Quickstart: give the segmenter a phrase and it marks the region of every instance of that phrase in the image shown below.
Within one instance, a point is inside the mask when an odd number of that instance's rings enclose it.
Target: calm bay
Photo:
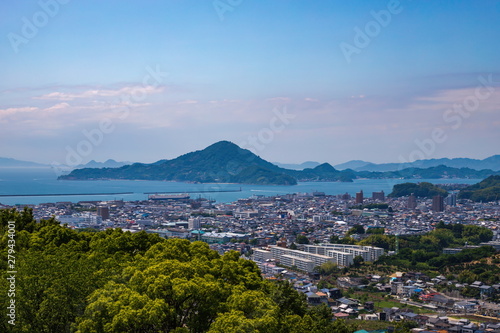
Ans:
[[[426,181],[436,184],[449,184],[453,183],[474,184],[480,181],[479,179],[358,179],[353,182],[302,182],[292,186],[262,185],[234,184],[202,184],[162,181],[97,180],[93,181],[78,181],[58,180],[55,172],[49,168],[0,168],[0,204],[10,205],[23,204],[36,204],[49,202],[68,201],[75,202],[89,200],[120,200],[131,201],[148,199],[147,192],[163,192],[184,193],[189,192],[192,198],[202,197],[212,199],[218,202],[230,202],[256,195],[262,195],[269,196],[278,194],[321,192],[331,195],[347,193],[353,195],[361,190],[365,193],[365,197],[370,197],[373,191],[383,191],[387,194],[391,193],[393,185],[408,182],[419,182]],[[231,192],[218,192],[220,191],[233,191]]]

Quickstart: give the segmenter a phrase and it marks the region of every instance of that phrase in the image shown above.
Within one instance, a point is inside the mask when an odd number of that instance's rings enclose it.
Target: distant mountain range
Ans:
[[[105,168],[103,167],[113,168],[120,167],[126,165],[132,164],[132,162],[118,162],[112,159],[108,159],[107,161],[103,162],[97,162],[92,160],[85,164],[81,164],[73,167],[62,165],[60,167],[66,170],[85,168]],[[6,168],[25,167],[50,168],[51,165],[44,164],[7,158],[0,157],[0,167]]]
[[[376,164],[359,160],[347,162],[334,167],[327,163],[321,164],[309,161],[301,164],[291,164],[271,163],[262,159],[248,150],[242,149],[233,143],[226,141],[220,141],[202,150],[189,153],[170,160],[162,160],[149,164],[140,163],[120,162],[110,159],[104,162],[97,162],[93,160],[83,165],[68,169],[69,174],[62,175],[58,179],[122,179],[165,180],[195,182],[205,183],[210,182],[226,182],[237,183],[290,185],[300,181],[352,181],[358,178],[394,178],[417,179],[460,178],[483,179],[491,175],[500,175],[500,154],[481,160],[465,158],[420,160],[412,163],[394,163]],[[15,167],[51,167],[43,164],[6,158],[0,158],[0,167],[10,168]]]
[[[307,168],[314,168],[321,164],[319,162],[307,161],[300,164],[290,164],[275,162],[272,163],[282,168],[294,170],[303,170]]]
[[[10,158],[6,158],[0,157],[0,167],[8,168],[23,167],[49,167],[46,165],[33,162],[18,160]]]
[[[373,171],[380,172],[401,170],[407,168],[425,168],[436,167],[442,165],[455,168],[468,168],[476,170],[480,170],[489,169],[495,171],[500,171],[500,155],[495,155],[482,160],[466,158],[455,158],[451,159],[447,158],[420,160],[414,162],[402,163],[387,163],[377,164],[360,160],[354,160],[341,164],[335,165],[335,168],[339,170],[351,169],[355,171]]]
[[[94,160],[89,161],[88,163],[79,165],[75,167],[75,169],[88,168],[114,168],[123,167],[121,166],[132,164],[132,162],[120,162],[116,161],[113,159],[109,159],[104,162],[98,162]]]
[[[291,185],[295,184],[299,181],[351,181],[357,178],[404,178],[408,179],[423,178],[476,178],[481,179],[499,173],[488,169],[476,170],[469,168],[458,168],[442,165],[426,168],[411,167],[395,171],[374,172],[370,171],[357,171],[349,169],[340,171],[327,163],[319,164],[314,167],[301,170],[295,170],[284,168],[264,160],[250,151],[239,147],[228,141],[220,141],[202,150],[188,153],[171,160],[162,160],[149,164],[136,163],[115,168],[92,168],[76,169],[67,175],[60,176],[59,179],[77,179],[81,180],[104,179],[162,180],[196,182],[204,183],[219,182],[258,184]]]

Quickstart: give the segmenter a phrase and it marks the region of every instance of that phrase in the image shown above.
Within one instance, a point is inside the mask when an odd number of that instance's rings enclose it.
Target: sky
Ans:
[[[229,140],[271,162],[298,163],[306,161],[328,162],[334,165],[352,160],[363,160],[376,163],[413,161],[418,159],[467,157],[481,159],[500,153],[500,1],[389,1],[221,0],[101,1],[99,0],[0,1],[0,156],[56,165],[74,165],[94,160],[153,162],[201,149],[220,140]]]

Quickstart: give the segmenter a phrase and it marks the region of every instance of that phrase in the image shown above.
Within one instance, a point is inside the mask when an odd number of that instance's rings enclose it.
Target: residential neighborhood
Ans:
[[[407,321],[412,323],[414,332],[465,333],[500,332],[500,276],[486,281],[459,281],[456,274],[442,274],[429,275],[418,270],[421,264],[416,265],[414,270],[377,271],[380,260],[390,264],[391,258],[405,251],[405,237],[416,237],[450,225],[472,225],[489,230],[492,239],[474,244],[443,248],[441,254],[453,256],[488,247],[498,251],[500,247],[499,202],[477,203],[469,201],[452,202],[441,211],[435,211],[432,200],[420,198],[412,203],[413,198],[387,198],[376,191],[371,198],[361,199],[347,195],[330,196],[320,192],[270,196],[256,196],[231,203],[219,203],[203,198],[182,198],[128,202],[112,201],[57,202],[30,206],[37,220],[53,218],[69,228],[102,230],[120,227],[123,231],[155,233],[164,238],[181,238],[206,242],[221,254],[232,250],[240,252],[242,257],[252,260],[257,264],[264,278],[271,280],[286,280],[313,306],[324,304],[331,310],[333,319],[362,320],[366,322],[385,322],[388,328]],[[346,239],[359,244],[377,234],[391,237],[392,243],[386,246],[360,245],[345,243]],[[0,208],[23,208],[4,205]],[[369,274],[359,273],[372,270]]]

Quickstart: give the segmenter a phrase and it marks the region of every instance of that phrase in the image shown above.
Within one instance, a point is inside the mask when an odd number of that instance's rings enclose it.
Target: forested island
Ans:
[[[219,141],[202,150],[188,153],[171,160],[161,160],[150,164],[136,163],[116,168],[90,168],[76,169],[67,175],[59,176],[60,180],[87,180],[110,179],[147,180],[162,180],[207,183],[230,183],[272,185],[295,185],[299,181],[330,181],[351,182],[355,179],[362,178],[379,179],[383,178],[428,179],[451,178],[484,178],[491,175],[500,173],[490,170],[476,170],[468,168],[453,168],[442,165],[428,168],[408,168],[397,171],[376,172],[362,171],[357,172],[350,169],[339,171],[328,163],[324,163],[312,168],[307,168],[303,170],[294,170],[282,168],[265,160],[248,150],[244,149],[229,141]]]
[[[440,187],[427,182],[422,182],[418,183],[406,183],[398,184],[394,185],[393,190],[389,195],[389,197],[395,197],[395,198],[399,197],[408,196],[412,194],[418,197],[427,198],[431,198],[436,195],[440,195],[444,197],[448,196],[448,192]]]

